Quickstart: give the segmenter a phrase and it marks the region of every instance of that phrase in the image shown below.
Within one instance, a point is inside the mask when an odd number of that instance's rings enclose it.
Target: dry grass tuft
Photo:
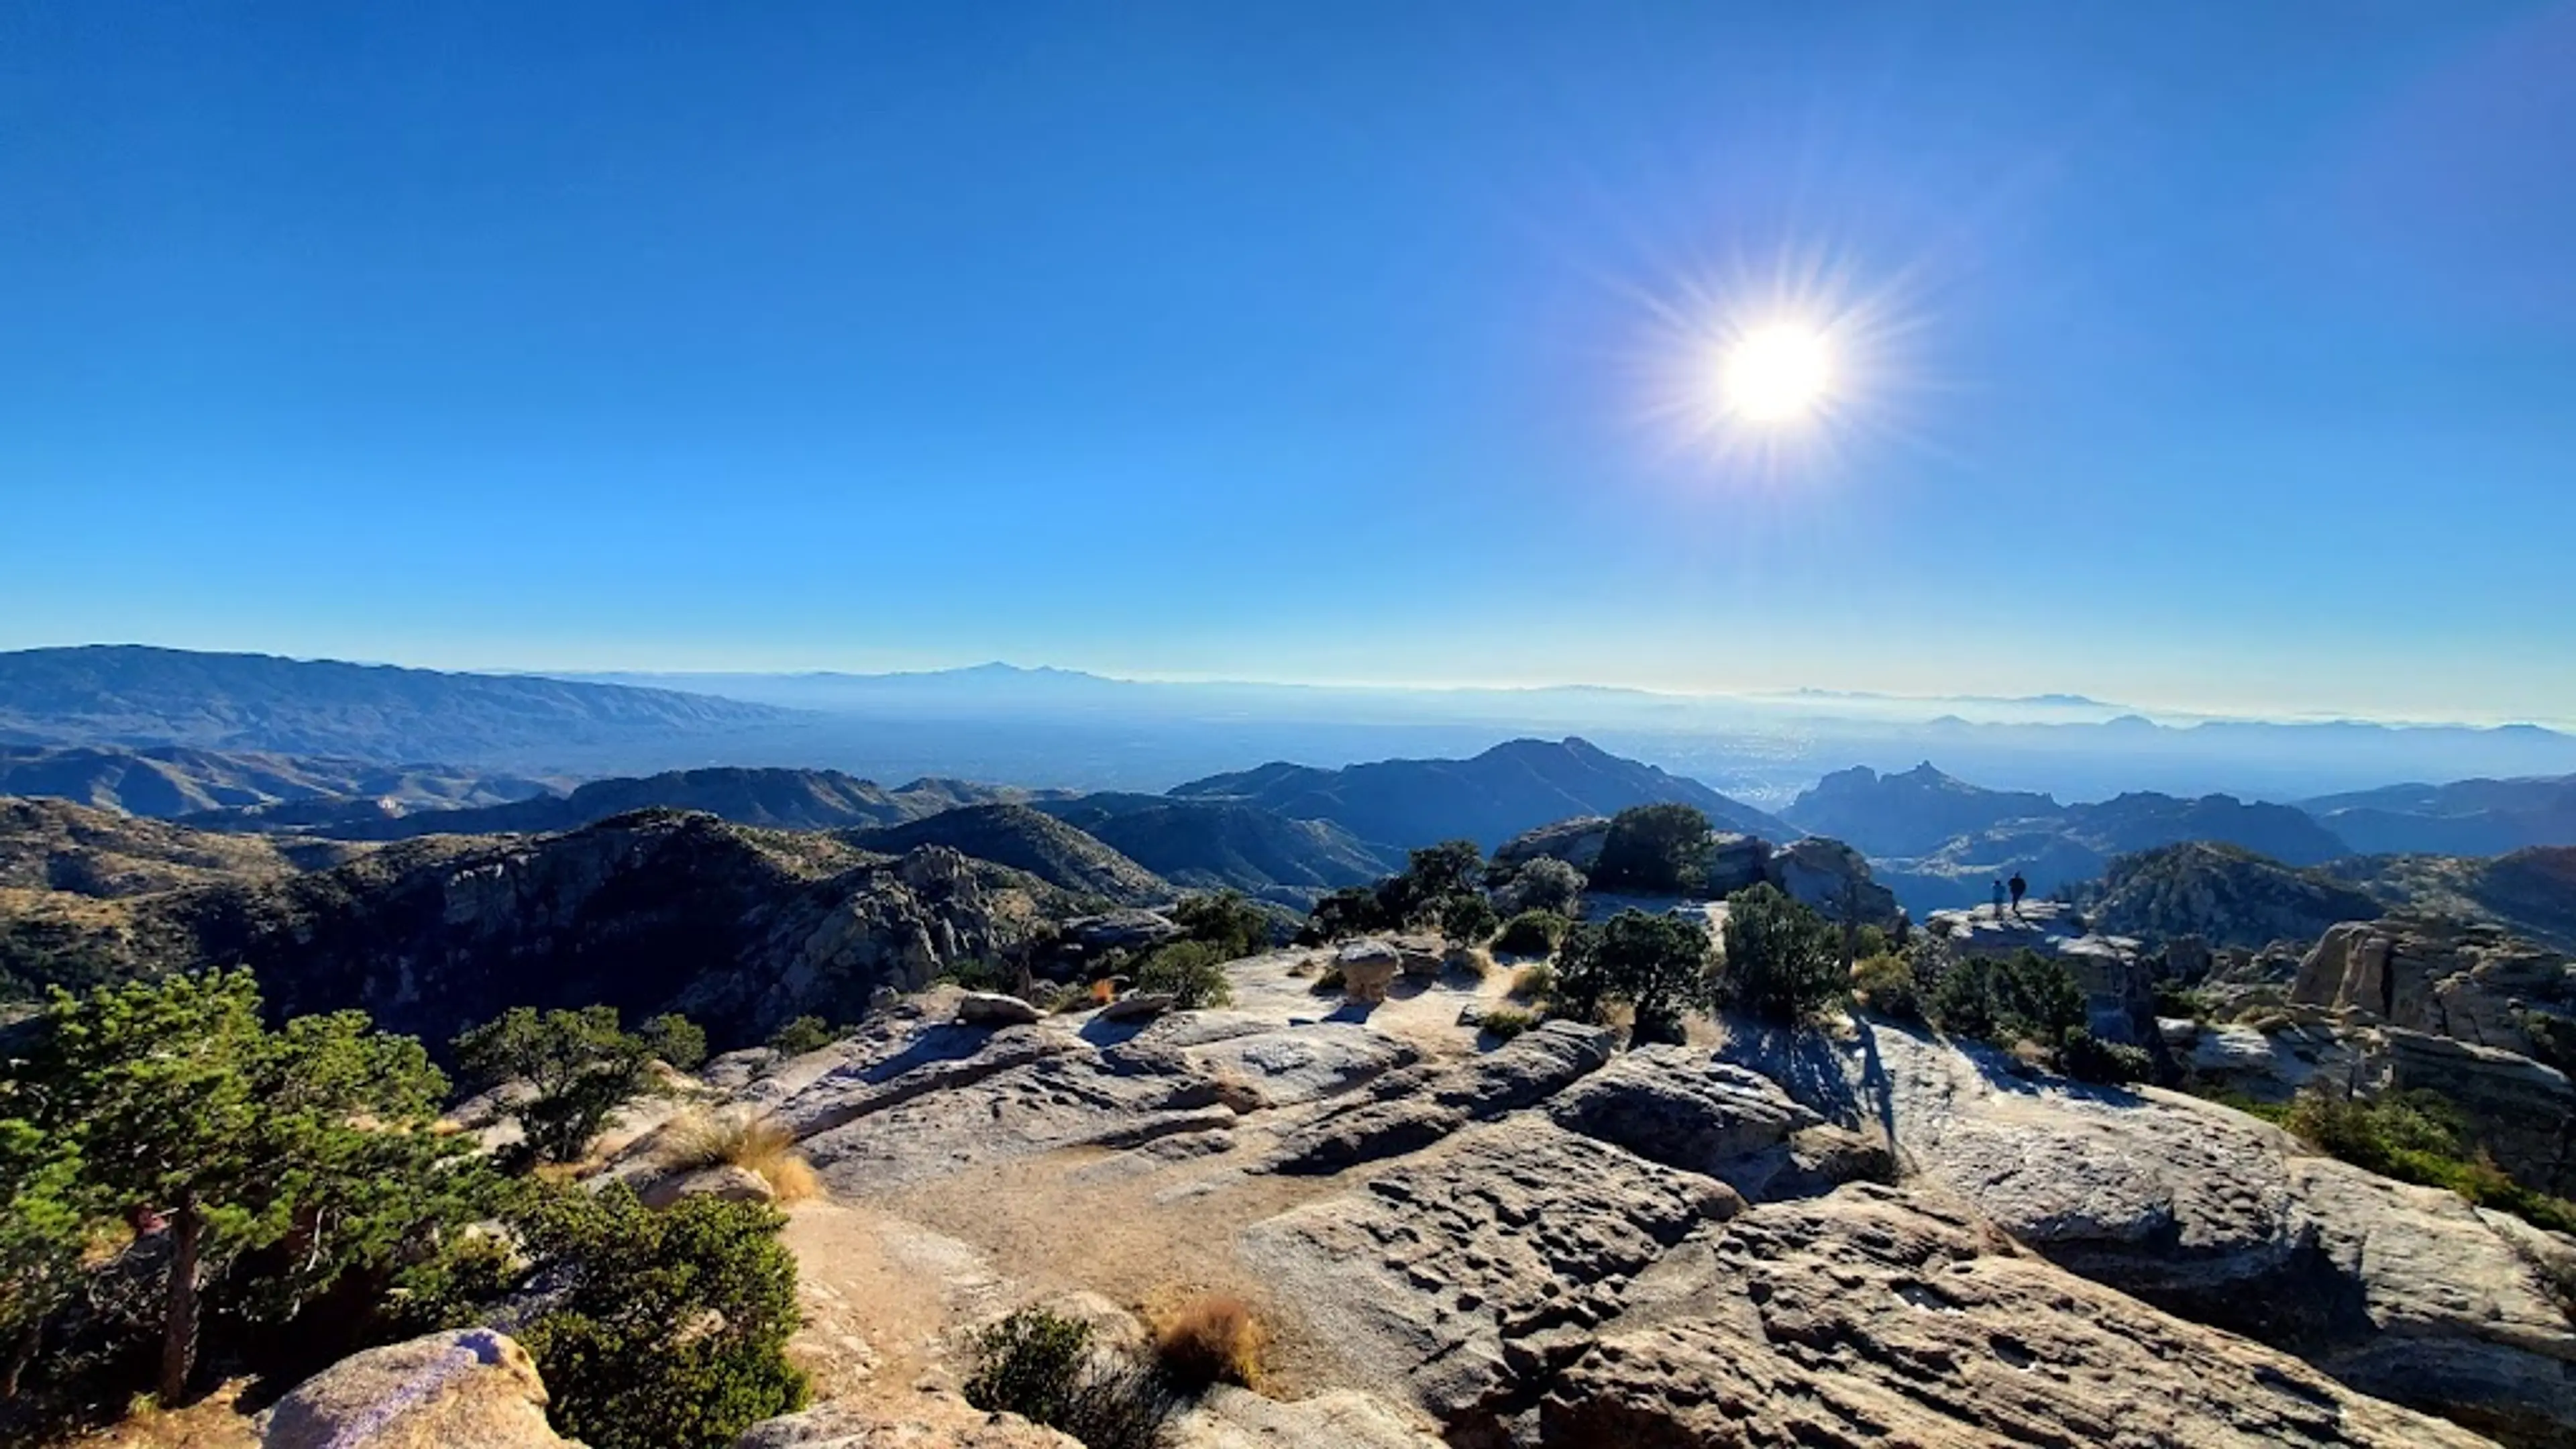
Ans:
[[[677,1172],[724,1164],[744,1167],[766,1180],[780,1202],[794,1202],[818,1196],[821,1186],[812,1168],[795,1150],[795,1138],[787,1125],[775,1117],[734,1112],[712,1113],[694,1109],[677,1115],[663,1128],[656,1146],[656,1158],[666,1169]]]
[[[1219,1382],[1257,1389],[1261,1379],[1261,1359],[1267,1336],[1248,1302],[1230,1294],[1205,1294],[1187,1299],[1152,1317],[1155,1358],[1168,1379],[1187,1392],[1197,1392]]]

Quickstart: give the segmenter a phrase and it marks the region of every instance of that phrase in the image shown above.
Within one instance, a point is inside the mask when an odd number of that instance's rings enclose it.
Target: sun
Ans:
[[[1828,399],[1834,375],[1832,350],[1822,332],[1800,323],[1776,323],[1744,331],[1726,349],[1720,381],[1723,405],[1729,415],[1751,424],[1778,425],[1796,422],[1815,414]]]

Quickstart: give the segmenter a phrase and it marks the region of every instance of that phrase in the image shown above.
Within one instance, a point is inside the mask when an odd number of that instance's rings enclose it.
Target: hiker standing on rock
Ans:
[[[2021,904],[2027,890],[2027,882],[2017,870],[2008,883],[2013,914],[2017,917],[2021,915]]]
[[[2006,889],[2002,880],[1998,879],[1992,882],[1993,913],[1999,920],[2004,913],[2006,904]]]

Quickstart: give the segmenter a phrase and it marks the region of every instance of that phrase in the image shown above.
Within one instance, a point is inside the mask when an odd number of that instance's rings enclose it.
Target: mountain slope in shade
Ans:
[[[1526,830],[1571,816],[1612,814],[1631,805],[1676,802],[1697,806],[1719,829],[1788,839],[1799,833],[1777,818],[1721,794],[1696,781],[1608,753],[1577,737],[1554,742],[1526,738],[1500,744],[1469,759],[1389,760],[1330,770],[1281,762],[1191,782],[1169,791],[1174,798],[1235,801],[1295,819],[1330,821],[1373,847],[1404,850],[1463,835],[1490,849]]]
[[[2105,801],[2062,805],[2047,795],[1986,789],[1951,777],[1927,762],[1908,772],[1882,775],[1861,767],[1828,776],[1784,812],[1793,824],[1860,843],[1882,879],[1916,912],[1974,904],[1989,898],[1994,882],[2020,873],[2039,893],[2098,875],[2118,856],[2188,841],[2215,841],[2303,867],[2350,854],[2344,842],[2301,808],[2214,795],[2186,798],[2154,792],[2130,792]]]
[[[418,1035],[437,1050],[460,1030],[512,1006],[616,1006],[630,1024],[663,1010],[682,1010],[707,1028],[718,1050],[754,1042],[801,1013],[855,1021],[881,986],[916,989],[947,964],[1012,950],[1079,903],[1022,873],[940,851],[889,859],[826,833],[758,830],[684,812],[648,810],[558,835],[498,840],[446,835],[379,847],[329,869],[281,875],[274,861],[245,859],[231,872],[198,862],[176,888],[116,896],[0,888],[0,1000],[32,996],[48,985],[80,986],[208,965],[252,968],[272,1009],[286,1015],[360,1007],[386,1029]],[[213,852],[266,848],[269,844],[216,835],[197,842]]]
[[[2078,888],[2077,895],[2098,930],[2158,941],[2196,934],[2214,946],[2257,949],[2276,941],[2311,944],[2329,927],[2344,921],[2374,919],[2393,903],[2319,869],[2295,867],[2240,847],[2188,841],[2114,859],[2100,881]]]
[[[1333,821],[1291,819],[1275,812],[1225,800],[1179,800],[1154,795],[1105,793],[1036,803],[1036,808],[1076,826],[1174,884],[1197,889],[1231,888],[1286,904],[1305,905],[1322,892],[1341,886],[1365,883],[1402,868],[1400,856],[1370,848]]]
[[[788,829],[840,829],[896,825],[963,805],[1025,798],[1026,792],[942,779],[924,779],[894,790],[837,771],[722,767],[592,781],[563,796],[548,795],[484,808],[391,814],[369,800],[347,800],[187,817],[186,824],[213,829],[295,829],[340,839],[389,840],[436,834],[528,833],[568,830],[640,809],[679,809],[705,812],[734,823]]]
[[[491,805],[547,793],[546,781],[424,764],[386,765],[367,761],[205,750],[182,746],[125,747],[0,747],[0,795],[57,798],[92,807],[165,819],[201,812],[342,799],[391,800],[410,808],[446,808]]]
[[[0,652],[0,740],[131,746],[167,745],[336,757],[390,763],[432,759],[472,762],[558,758],[604,746],[723,735],[794,718],[781,709],[700,695],[517,676],[498,676],[119,645]]]
[[[973,857],[1021,871],[1058,888],[1133,906],[1168,901],[1175,893],[1171,885],[1143,866],[1077,828],[1026,804],[1003,803],[966,806],[887,828],[846,832],[842,838],[869,850],[898,854],[926,845],[942,845]]]
[[[2408,784],[2305,801],[2303,807],[2359,852],[2496,855],[2530,846],[2576,846],[2576,776],[2512,779],[2470,779],[2443,785]]]
[[[2488,858],[2429,855],[2380,855],[2351,858],[2329,864],[2326,871],[2408,912],[2490,923],[2560,951],[2576,953],[2576,846],[2534,846]]]

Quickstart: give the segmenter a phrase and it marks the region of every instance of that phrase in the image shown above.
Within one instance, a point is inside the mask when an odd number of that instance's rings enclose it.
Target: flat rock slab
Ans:
[[[2488,1441],[2457,1427],[2361,1396],[2298,1360],[2181,1320],[2019,1253],[1965,1210],[1894,1189],[1856,1184],[1821,1199],[1755,1208],[1676,1251],[1631,1291],[1632,1307],[1558,1375],[1538,1408],[1539,1441],[1551,1444],[1795,1445],[1810,1449],[1973,1449],[2026,1444],[2156,1446],[2172,1449],[2269,1449],[2280,1445],[2398,1449],[2471,1449]]]
[[[2448,1192],[2407,1187],[2310,1153],[2277,1128],[2209,1102],[2148,1088],[2133,1092],[2020,1076],[2000,1054],[1877,1025],[1854,1042],[1732,1031],[1725,1054],[1780,1080],[1826,1116],[1882,1126],[1915,1179],[1955,1194],[2004,1231],[2063,1267],[2187,1317],[2295,1351],[2361,1390],[2424,1407],[2518,1443],[2576,1443],[2576,1335],[2551,1283],[2576,1280],[2576,1249],[2553,1236],[2501,1225]]]
[[[1515,1379],[1507,1357],[1550,1329],[1583,1330],[1614,1315],[1626,1282],[1707,1218],[1741,1205],[1735,1194],[1712,1180],[1673,1170],[1526,1115],[1472,1129],[1372,1176],[1357,1190],[1291,1210],[1247,1229],[1241,1251],[1323,1326],[1357,1377],[1400,1376],[1420,1407],[1448,1424],[1484,1411]]]

